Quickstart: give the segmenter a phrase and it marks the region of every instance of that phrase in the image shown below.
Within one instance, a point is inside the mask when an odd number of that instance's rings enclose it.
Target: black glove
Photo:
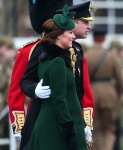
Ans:
[[[65,123],[60,125],[60,130],[68,144],[68,146],[69,150],[76,150],[77,148],[77,143],[76,138],[77,130],[76,129],[73,121],[69,121],[71,122],[67,122]]]

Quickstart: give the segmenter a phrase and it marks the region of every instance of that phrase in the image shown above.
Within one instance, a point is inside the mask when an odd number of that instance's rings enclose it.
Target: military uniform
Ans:
[[[30,57],[32,51],[37,43],[38,43],[39,39],[35,40],[37,41],[32,41],[32,42],[25,45],[21,48],[18,50],[18,54],[17,54],[14,66],[12,73],[10,84],[9,90],[8,93],[8,102],[10,117],[12,124],[14,134],[15,133],[20,133],[23,126],[24,125],[25,117],[24,103],[26,96],[22,91],[20,88],[20,79],[24,73],[26,68],[26,66]]]
[[[108,51],[103,62],[102,63],[92,79],[91,83],[94,94],[95,102],[95,110],[94,129],[94,133],[93,131],[94,139],[94,150],[112,150],[113,145],[115,138],[115,114],[116,116],[115,111],[117,108],[119,102],[119,98],[121,91],[122,83],[121,72],[119,64],[116,55],[113,53]],[[97,63],[101,56],[104,52],[104,48],[101,46],[95,44],[86,54],[86,57],[88,62],[89,70],[89,74],[91,75]],[[115,81],[115,85],[114,82],[111,81]]]
[[[73,42],[73,48],[75,52],[76,57],[75,68],[75,78],[77,91],[78,97],[80,101],[82,109],[82,113],[84,117],[84,119],[86,123],[90,128],[91,129],[93,129],[93,125],[94,109],[94,99],[92,89],[91,89],[89,76],[88,69],[88,65],[86,59],[85,55],[84,57],[84,52],[80,44],[76,42]]]

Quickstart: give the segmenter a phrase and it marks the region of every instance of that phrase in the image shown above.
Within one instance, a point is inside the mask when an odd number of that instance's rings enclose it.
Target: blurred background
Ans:
[[[27,0],[23,0],[19,1],[15,0],[0,0],[0,33],[3,35],[11,36],[14,38],[25,37],[25,38],[34,36],[38,36],[32,29],[29,18],[28,13],[28,4]],[[102,27],[106,29],[108,33],[109,42],[107,42],[108,45],[110,41],[115,38],[120,40],[123,41],[122,38],[123,30],[122,26],[123,22],[122,16],[123,18],[123,11],[122,7],[123,5],[123,1],[121,0],[92,0],[97,9],[96,13],[94,15],[94,21],[92,22],[92,26],[97,26]],[[86,0],[73,0],[73,4],[78,4],[85,1]],[[88,39],[83,42],[89,42],[87,43],[91,44],[91,34]],[[15,44],[18,46],[18,43]]]
[[[11,129],[9,125],[7,101],[7,93],[12,70],[15,58],[17,53],[17,49],[21,47],[26,43],[36,39],[40,36],[32,29],[29,18],[28,9],[28,0],[0,0],[0,150],[17,150],[19,142],[17,143],[14,138]],[[105,29],[106,33],[106,38],[103,43],[103,47],[107,50],[107,49],[111,49],[117,56],[120,66],[122,73],[123,78],[123,0],[92,0],[93,3],[97,10],[93,13],[94,21],[90,22],[93,28],[101,28]],[[122,92],[120,97],[119,95],[119,102],[118,113],[120,120],[118,133],[120,145],[120,148],[116,148],[111,150],[123,150],[123,120],[122,116],[123,112],[123,94]],[[79,43],[82,44],[85,53],[90,50],[94,43],[93,38],[93,34],[94,33],[90,32],[88,38],[83,40],[78,40]],[[71,0],[73,4],[78,4],[84,2],[86,0]]]

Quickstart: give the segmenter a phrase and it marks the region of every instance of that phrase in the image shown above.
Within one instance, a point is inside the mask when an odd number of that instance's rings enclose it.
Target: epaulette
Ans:
[[[30,45],[39,41],[39,39],[38,39],[25,43],[22,47],[22,48],[26,48],[25,47]]]

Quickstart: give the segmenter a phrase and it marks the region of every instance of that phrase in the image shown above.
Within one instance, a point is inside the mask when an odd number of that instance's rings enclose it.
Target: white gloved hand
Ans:
[[[15,134],[14,135],[14,136],[17,141],[21,141],[21,136],[22,138],[21,133],[17,133]]]
[[[87,142],[92,143],[93,142],[92,138],[92,134],[91,130],[87,125],[84,130],[85,130],[85,134]]]
[[[43,82],[43,79],[41,79],[39,83],[37,85],[35,91],[35,95],[39,98],[44,99],[49,98],[51,94],[51,90],[49,86],[42,86]]]

